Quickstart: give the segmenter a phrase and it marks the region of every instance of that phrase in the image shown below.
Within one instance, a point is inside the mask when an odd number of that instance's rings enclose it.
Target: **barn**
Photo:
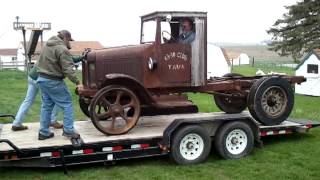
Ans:
[[[295,74],[298,76],[303,76],[308,80],[300,85],[296,84],[295,87],[295,92],[299,94],[315,96],[320,96],[320,77],[319,73],[320,59],[320,49],[315,49],[311,51],[301,60],[301,62],[296,68]]]
[[[230,62],[232,65],[233,66],[245,65],[249,65],[250,64],[250,60],[249,56],[245,53],[238,52],[231,50],[228,49],[227,52],[228,57]]]
[[[75,56],[77,56],[81,55],[83,51],[87,48],[96,49],[100,49],[104,47],[97,41],[71,41],[70,43],[72,48],[70,49],[70,53]],[[38,42],[34,53],[31,58],[31,62],[35,63],[37,59],[38,59],[42,48],[45,44],[47,42],[40,43],[42,42]],[[24,62],[25,58],[23,44],[23,42],[20,42],[17,53],[17,58],[19,62]],[[77,66],[79,70],[81,70],[81,66]],[[24,66],[23,68],[20,70],[24,70]],[[27,43],[28,45],[28,42]]]
[[[17,49],[0,49],[0,69],[9,68],[18,68],[20,64],[22,67],[24,64],[24,62],[18,62],[17,59]]]
[[[229,61],[226,53],[224,49],[217,46],[211,43],[208,43],[207,48],[207,76],[208,80],[210,77],[220,77],[226,74],[231,72],[231,65]]]

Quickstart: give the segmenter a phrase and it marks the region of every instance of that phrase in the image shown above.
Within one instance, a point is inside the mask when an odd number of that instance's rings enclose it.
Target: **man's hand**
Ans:
[[[83,84],[79,84],[78,86],[77,84],[77,89],[79,90],[83,90],[84,88]]]
[[[84,89],[84,88],[83,84],[78,84],[76,88],[75,92],[78,96],[79,92],[79,91],[83,91]]]
[[[86,48],[82,54],[83,58],[83,59],[87,59],[87,54],[92,50],[90,48]]]

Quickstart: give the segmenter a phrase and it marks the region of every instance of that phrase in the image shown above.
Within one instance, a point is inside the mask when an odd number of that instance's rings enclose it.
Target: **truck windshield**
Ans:
[[[143,22],[142,29],[141,39],[141,43],[155,42],[153,41],[155,41],[156,33],[156,21],[152,20],[151,21],[147,21]]]
[[[147,21],[143,22],[141,38],[141,43],[150,43],[155,42],[156,36],[156,21],[152,20],[153,21]],[[170,24],[171,23],[163,21],[165,22],[161,22],[161,31],[164,32],[162,31],[168,32],[166,33],[161,33],[161,43],[163,43],[163,35],[167,35],[167,37],[169,32],[169,34],[171,33],[171,29]],[[169,37],[170,40],[170,35]]]

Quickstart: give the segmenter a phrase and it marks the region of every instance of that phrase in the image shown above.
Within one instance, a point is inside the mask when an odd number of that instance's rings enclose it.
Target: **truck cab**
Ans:
[[[152,57],[149,57],[148,64],[148,70],[149,68],[148,76],[154,76],[154,78],[158,78],[161,83],[160,86],[199,86],[205,84],[206,77],[206,13],[200,12],[155,12],[141,17],[141,31],[140,44],[146,44],[150,43],[155,45]],[[187,18],[192,21],[192,30],[195,34],[195,39],[190,43],[183,43],[179,42],[179,37],[182,32],[182,21]]]
[[[133,45],[107,48],[98,50],[94,50],[87,54],[87,57],[83,64],[83,80],[84,88],[92,92],[102,88],[109,82],[107,76],[114,78],[117,76],[126,76],[141,84],[145,89],[153,89],[173,87],[185,87],[206,85],[206,45],[207,27],[206,29],[207,15],[205,12],[180,12],[175,11],[171,12],[156,12],[145,15],[141,17],[141,24],[140,45]],[[178,38],[182,31],[181,23],[184,18],[190,19],[193,24],[193,30],[196,35],[192,43],[188,44],[179,43]],[[94,92],[89,94],[94,95]]]
[[[77,89],[81,109],[90,118],[97,129],[106,134],[124,134],[134,127],[141,115],[145,115],[145,110],[150,109],[154,116],[160,113],[159,109],[165,110],[167,114],[177,111],[179,106],[184,114],[197,111],[195,105],[182,95],[186,92],[199,92],[213,95],[215,104],[224,112],[232,114],[239,113],[248,108],[252,116],[261,123],[267,125],[276,125],[287,119],[293,108],[294,100],[294,92],[292,88],[292,84],[305,82],[305,78],[301,76],[291,76],[279,75],[246,77],[238,74],[230,73],[220,77],[214,77],[207,80],[207,14],[203,12],[185,12],[174,11],[170,12],[155,12],[141,17],[140,45],[134,45],[108,48],[90,51],[83,62],[83,87]],[[182,30],[181,23],[185,29],[193,31],[192,41],[179,41]],[[188,19],[188,29],[184,23]]]

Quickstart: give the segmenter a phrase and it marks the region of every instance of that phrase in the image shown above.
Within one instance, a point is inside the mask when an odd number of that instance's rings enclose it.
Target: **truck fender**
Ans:
[[[149,92],[138,80],[131,76],[124,74],[112,73],[114,74],[109,74],[105,75],[105,80],[102,86],[105,87],[109,85],[119,85],[124,86],[134,91],[137,95],[142,104],[150,105],[154,103],[155,103]]]

